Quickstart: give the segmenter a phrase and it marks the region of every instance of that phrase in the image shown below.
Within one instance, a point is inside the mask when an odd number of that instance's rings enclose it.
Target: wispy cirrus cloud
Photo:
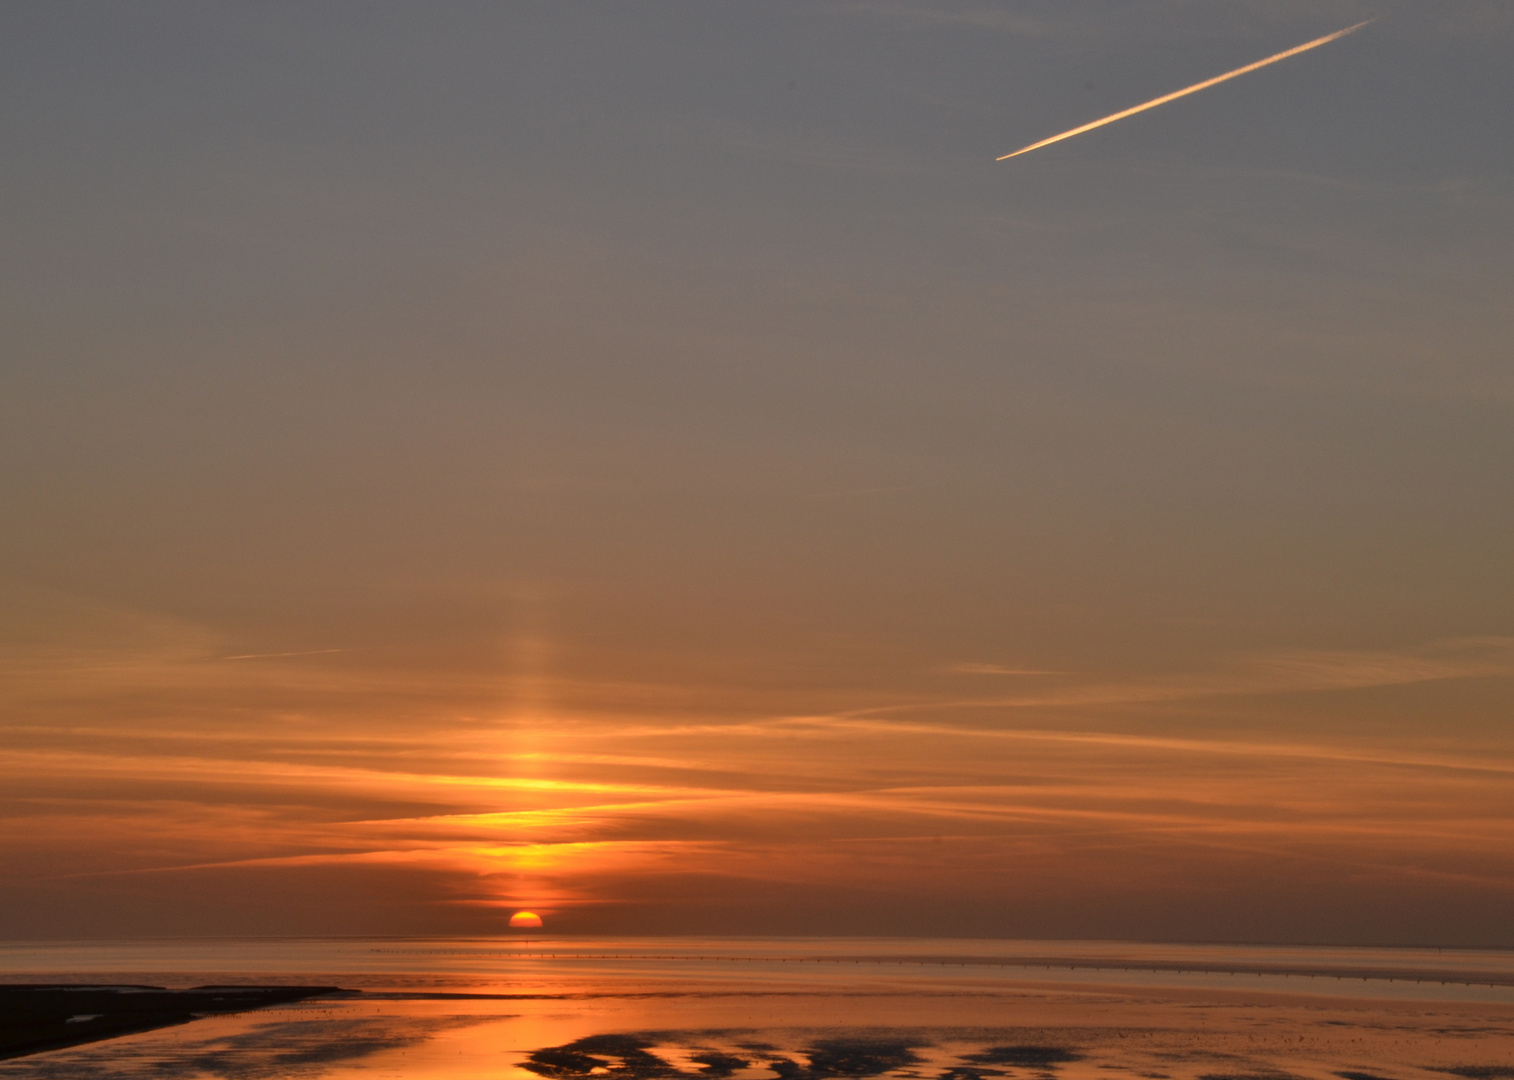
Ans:
[[[970,675],[1027,676],[1044,676],[1071,675],[1076,673],[1068,670],[1025,668],[982,662],[960,662],[949,666],[945,669],[948,673]]]
[[[6,774],[20,779],[0,804],[10,887],[42,890],[65,880],[86,888],[173,891],[184,882],[295,881],[322,874],[360,889],[366,874],[427,881],[428,903],[489,910],[521,904],[563,913],[610,909],[633,894],[684,904],[671,882],[698,878],[709,904],[733,903],[757,889],[808,887],[907,893],[925,879],[958,896],[1134,888],[1157,872],[1174,882],[1349,865],[1365,882],[1497,890],[1514,837],[1503,802],[1514,759],[1509,747],[1435,746],[1396,740],[1252,733],[1209,738],[1162,729],[1108,730],[1106,708],[1250,696],[1337,693],[1442,680],[1514,676],[1514,638],[1453,639],[1399,650],[1299,649],[1229,656],[1203,670],[1108,678],[1074,670],[970,660],[921,673],[938,690],[945,675],[1009,681],[1010,691],[964,697],[915,692],[902,704],[749,717],[659,712],[656,684],[639,685],[636,712],[554,709],[549,693],[534,716],[493,723],[439,723],[424,730],[375,728],[337,716],[315,723],[142,728],[34,723],[7,728]],[[227,662],[204,645],[136,656],[125,685],[243,689],[253,667],[273,687],[332,690],[361,686],[366,671],[338,655]],[[387,693],[425,694],[435,674],[395,672],[362,700],[379,706]]]
[[[1040,36],[1050,32],[1053,26],[1049,21],[1009,10],[972,3],[926,2],[922,0],[880,0],[880,2],[834,2],[825,4],[823,10],[834,13],[969,27],[1023,36]]]
[[[820,169],[894,173],[920,172],[928,169],[927,163],[894,150],[860,145],[818,135],[794,135],[782,133],[734,132],[715,135],[716,144],[728,153],[755,161],[790,164]]]
[[[1289,650],[1235,657],[1208,672],[1156,675],[1122,681],[1092,682],[1005,696],[935,703],[957,707],[1093,706],[1150,703],[1218,697],[1330,692],[1458,679],[1514,677],[1514,638],[1493,636],[1444,640],[1405,650]],[[950,671],[973,674],[1058,674],[1062,672],[1011,669],[982,664],[957,664]],[[925,704],[880,707],[872,712],[909,711],[933,707]]]

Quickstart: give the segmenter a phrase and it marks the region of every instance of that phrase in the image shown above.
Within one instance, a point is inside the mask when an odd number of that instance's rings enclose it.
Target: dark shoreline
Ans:
[[[344,995],[359,993],[332,986],[204,986],[181,990],[139,985],[15,984],[0,986],[0,1061],[185,1023],[207,1016],[234,1013],[340,993]]]

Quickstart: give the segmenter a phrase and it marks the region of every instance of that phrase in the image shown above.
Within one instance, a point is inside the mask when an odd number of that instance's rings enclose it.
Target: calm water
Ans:
[[[720,1080],[809,1080],[872,1076],[915,1080],[986,1080],[1001,1077],[1337,1078],[1343,1073],[1390,1078],[1514,1078],[1514,953],[1490,951],[1164,946],[1100,943],[870,939],[563,939],[539,934],[495,939],[122,942],[0,945],[0,978],[10,981],[145,983],[172,986],[236,982],[336,984],[364,993],[216,1019],[0,1063],[0,1078],[84,1077],[363,1078],[397,1077],[625,1080],[703,1076]]]

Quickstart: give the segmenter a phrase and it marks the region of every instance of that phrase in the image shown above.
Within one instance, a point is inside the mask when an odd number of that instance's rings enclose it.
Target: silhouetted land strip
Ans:
[[[204,1016],[233,1013],[338,993],[354,993],[335,987],[295,986],[204,986],[179,991],[150,986],[0,985],[0,1060],[185,1023]]]

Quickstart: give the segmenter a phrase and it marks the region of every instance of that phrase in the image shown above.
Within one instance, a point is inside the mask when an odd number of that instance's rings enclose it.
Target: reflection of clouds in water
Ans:
[[[442,1031],[498,1020],[499,1016],[425,1018],[366,1018],[271,1022],[234,1034],[167,1044],[159,1041],[131,1042],[111,1041],[0,1064],[0,1078],[7,1080],[217,1080],[283,1080],[320,1077],[333,1066],[381,1052],[420,1044]]]

